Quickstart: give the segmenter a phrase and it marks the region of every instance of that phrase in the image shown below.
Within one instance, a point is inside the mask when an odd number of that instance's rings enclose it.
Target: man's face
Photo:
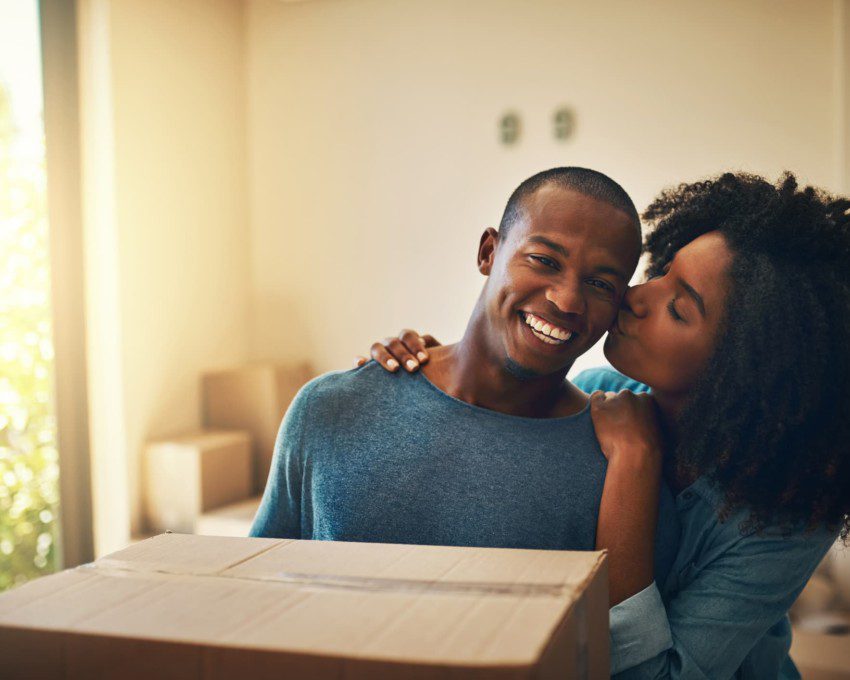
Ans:
[[[492,228],[483,235],[479,255],[479,269],[489,277],[482,294],[488,332],[487,347],[514,373],[529,377],[546,375],[567,369],[604,334],[616,317],[620,301],[640,256],[640,235],[631,217],[611,205],[549,183],[524,200],[524,213],[511,227],[506,238],[500,238]]]

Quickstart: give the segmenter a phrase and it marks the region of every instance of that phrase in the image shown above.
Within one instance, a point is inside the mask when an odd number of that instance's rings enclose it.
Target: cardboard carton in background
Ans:
[[[230,428],[248,431],[253,438],[254,456],[254,494],[262,493],[270,468],[276,436],[282,419],[288,407],[298,390],[314,376],[308,364],[289,366],[270,363],[260,363],[233,369],[206,373],[202,377],[203,424],[207,428]]]
[[[850,652],[850,613],[844,617],[846,621],[843,631],[839,630],[832,632],[795,629],[790,653],[804,680],[850,680],[850,662],[847,657]]]
[[[804,680],[850,680],[850,577],[850,551],[839,539],[826,556],[792,607],[790,612],[794,628],[790,653]]]
[[[218,508],[202,515],[196,520],[194,533],[203,535],[218,536],[244,537],[248,535],[261,501],[261,496],[256,496],[242,501]]]
[[[252,493],[254,478],[253,457],[250,434],[242,431],[208,431],[150,443],[146,447],[143,460],[146,522],[152,531],[170,530],[190,533],[196,531],[196,522],[203,513],[237,501],[242,501]]]
[[[605,553],[472,548],[191,536],[166,533],[84,566],[38,579],[0,596],[0,641],[4,678],[58,677],[229,679],[322,678],[607,678],[609,674],[607,566]]]

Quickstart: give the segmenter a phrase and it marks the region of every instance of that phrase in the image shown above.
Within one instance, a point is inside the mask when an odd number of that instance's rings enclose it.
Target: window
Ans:
[[[55,569],[59,471],[53,398],[54,371],[50,303],[50,287],[42,87],[38,5],[35,0],[0,0],[0,591]]]

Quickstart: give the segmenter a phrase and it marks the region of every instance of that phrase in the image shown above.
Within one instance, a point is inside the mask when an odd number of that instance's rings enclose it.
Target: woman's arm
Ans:
[[[699,535],[704,539],[711,534],[711,544],[703,546],[697,559],[686,566],[681,589],[671,596],[665,607],[654,585],[611,609],[612,672],[617,678],[654,679],[667,678],[709,680],[732,677],[757,643],[764,640],[774,626],[781,626],[788,610],[835,539],[835,535],[824,531],[787,537],[779,535],[740,535],[740,516],[721,524],[714,517]],[[753,677],[777,677],[778,664],[785,660],[785,645],[767,657],[754,660]],[[784,639],[781,635],[775,644],[780,645]],[[666,633],[667,645],[660,645]]]
[[[639,418],[639,402],[624,392],[619,394],[595,392],[592,396],[592,411],[598,438],[609,463],[599,517],[596,545],[609,549],[611,603],[627,595],[610,610],[611,640],[611,669],[616,678],[656,679],[667,678],[709,680],[732,677],[757,644],[773,646],[767,654],[753,660],[755,677],[777,677],[778,666],[786,657],[787,629],[783,628],[786,613],[833,542],[834,534],[824,531],[788,536],[767,529],[763,535],[742,534],[739,527],[746,516],[734,516],[721,523],[714,503],[694,497],[679,547],[693,556],[691,561],[678,565],[676,590],[665,589],[665,601],[652,578],[650,545],[656,495],[654,478],[661,476],[660,447],[647,446],[659,433],[635,435],[641,422],[651,423],[648,412]]]
[[[644,590],[653,583],[655,529],[657,524],[661,477],[661,448],[653,402],[649,395],[640,395],[625,391],[618,394],[599,392],[591,396],[591,413],[601,449],[608,460],[608,465],[599,512],[596,548],[608,550],[610,606],[615,605]]]

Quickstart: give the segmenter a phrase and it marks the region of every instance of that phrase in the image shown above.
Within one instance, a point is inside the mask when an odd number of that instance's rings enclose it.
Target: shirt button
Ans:
[[[689,491],[685,491],[683,494],[683,499],[686,500],[691,500],[693,497],[693,492]]]

